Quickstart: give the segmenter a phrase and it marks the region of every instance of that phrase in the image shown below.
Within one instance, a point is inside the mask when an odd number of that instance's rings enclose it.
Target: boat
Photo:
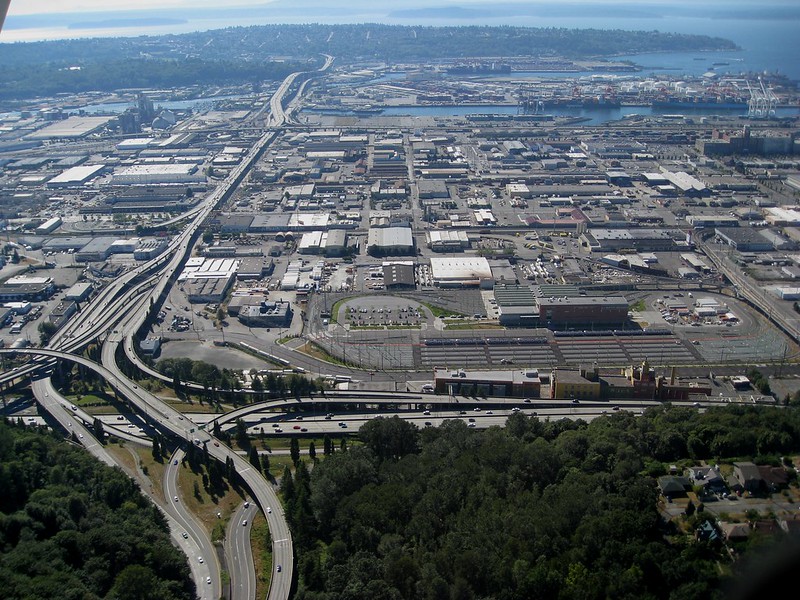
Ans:
[[[379,114],[383,112],[383,108],[370,106],[368,105],[366,106],[352,109],[352,113],[357,116],[371,116]]]

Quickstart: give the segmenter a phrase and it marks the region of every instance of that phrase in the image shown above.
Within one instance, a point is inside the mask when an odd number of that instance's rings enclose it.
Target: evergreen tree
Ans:
[[[261,473],[261,465],[258,453],[255,447],[251,445],[249,452],[249,462]]]
[[[309,443],[309,447],[308,454],[312,461],[316,462],[316,452],[314,440]]]

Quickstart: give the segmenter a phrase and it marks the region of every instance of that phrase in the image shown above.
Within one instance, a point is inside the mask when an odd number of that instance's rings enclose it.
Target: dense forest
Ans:
[[[185,556],[170,541],[167,525],[159,511],[142,495],[134,482],[121,471],[107,467],[81,449],[46,432],[0,422],[0,591],[3,599],[116,600],[187,600],[195,597],[195,588]]]
[[[733,50],[737,46],[728,40],[708,36],[647,32],[508,27],[414,27],[373,24],[331,25],[308,24],[241,27],[186,34],[131,38],[101,38],[6,44],[0,44],[0,79],[4,82],[0,99],[18,99],[64,92],[144,87],[167,87],[253,81],[276,80],[299,68],[312,68],[321,63],[321,53],[331,54],[341,61],[376,60],[394,63],[401,61],[434,61],[451,58],[538,56],[557,56],[569,58],[607,57],[615,55],[665,51]]]
[[[360,429],[361,444],[336,453],[326,444],[326,458],[309,471],[300,462],[293,477],[286,471],[281,486],[298,551],[298,600],[378,599],[580,599],[681,600],[732,597],[727,593],[755,554],[770,546],[770,540],[752,536],[733,562],[721,546],[693,540],[691,532],[709,516],[701,507],[686,519],[684,533],[662,519],[658,511],[656,477],[664,474],[670,463],[747,458],[779,464],[781,455],[800,450],[800,414],[791,409],[736,407],[706,411],[665,406],[651,409],[638,418],[624,411],[592,421],[545,421],[519,414],[510,417],[506,427],[475,431],[459,420],[421,430],[399,419],[375,419]]]

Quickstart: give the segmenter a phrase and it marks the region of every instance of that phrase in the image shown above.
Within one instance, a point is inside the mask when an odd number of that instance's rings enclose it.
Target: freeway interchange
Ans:
[[[27,365],[0,375],[0,384],[9,384],[49,368],[59,359],[74,361],[95,371],[107,381],[117,393],[128,401],[151,427],[182,443],[205,445],[213,458],[224,463],[230,460],[257,505],[263,510],[269,526],[273,547],[273,569],[268,596],[270,600],[285,600],[290,594],[294,569],[292,538],[278,498],[271,484],[243,458],[226,446],[217,442],[199,426],[127,378],[116,363],[116,351],[120,344],[131,352],[134,338],[153,310],[157,310],[174,281],[174,277],[190,254],[201,227],[212,213],[236,189],[257,159],[276,137],[278,131],[290,117],[293,107],[284,108],[285,97],[298,77],[322,73],[330,67],[334,57],[327,56],[323,68],[311,73],[294,73],[285,79],[270,101],[266,133],[253,145],[240,163],[190,216],[191,220],[170,243],[166,251],[159,256],[129,271],[107,286],[65,326],[55,333],[46,348],[26,351],[37,356]],[[198,592],[202,598],[219,598],[222,590],[219,565],[209,538],[179,501],[161,509],[171,517],[174,538],[176,531],[186,532],[175,540],[189,557]],[[79,418],[65,406],[66,401],[57,394],[48,377],[34,379],[32,390],[39,405],[57,421],[65,431],[74,432],[78,440],[93,454],[108,464],[116,464]],[[255,578],[251,562],[245,560],[244,565],[249,567],[232,573],[232,598],[255,598]],[[101,365],[77,355],[90,343],[98,339],[103,341]],[[233,541],[238,556],[244,555],[244,546],[249,546],[249,528],[239,527]],[[178,498],[174,470],[168,469],[165,484],[167,499]],[[174,455],[169,464],[173,466],[179,455]],[[254,507],[241,514],[252,515]],[[202,553],[193,556],[198,546]]]

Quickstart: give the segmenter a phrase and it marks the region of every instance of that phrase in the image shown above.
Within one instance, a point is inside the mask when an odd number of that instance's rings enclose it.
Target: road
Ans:
[[[231,578],[231,600],[254,600],[256,596],[256,578],[251,545],[251,535],[252,521],[258,512],[255,504],[246,501],[240,505],[231,517],[225,539],[225,553]]]
[[[278,499],[270,484],[243,459],[230,449],[221,445],[171,408],[127,379],[116,364],[115,350],[122,343],[131,351],[135,336],[153,310],[157,310],[174,277],[190,253],[201,226],[207,218],[236,188],[267,146],[277,137],[277,131],[267,133],[256,142],[238,166],[230,174],[203,202],[189,225],[172,240],[164,254],[129,271],[102,290],[94,300],[53,336],[48,347],[52,352],[38,351],[37,355],[52,358],[64,358],[86,365],[79,357],[68,354],[80,350],[100,336],[106,337],[102,352],[104,368],[93,364],[88,366],[96,370],[156,428],[190,443],[209,444],[210,455],[223,462],[231,459],[256,502],[263,506],[279,506]],[[291,533],[281,510],[272,510],[267,517],[273,540],[274,567],[268,598],[285,600],[290,594],[294,566]],[[285,79],[270,102],[275,114],[269,116],[272,127],[282,127],[287,117],[283,107],[284,96],[300,73],[294,73]],[[0,374],[0,382],[8,382],[54,361],[37,359],[36,364],[26,366],[14,373]],[[34,385],[34,393],[45,410],[52,408],[46,401],[46,390]],[[320,72],[328,69],[333,59],[329,56]],[[206,579],[196,579],[199,590]]]
[[[200,578],[203,583],[198,585],[198,595],[209,600],[215,600],[221,597],[222,583],[220,575],[220,567],[215,548],[204,527],[185,506],[178,480],[184,454],[183,450],[177,449],[169,459],[164,472],[163,481],[163,488],[167,510],[182,528],[181,537],[189,548],[184,548],[190,561],[200,574]],[[184,531],[188,537],[183,538]],[[211,583],[206,583],[210,577]],[[202,558],[203,562],[198,561]]]

